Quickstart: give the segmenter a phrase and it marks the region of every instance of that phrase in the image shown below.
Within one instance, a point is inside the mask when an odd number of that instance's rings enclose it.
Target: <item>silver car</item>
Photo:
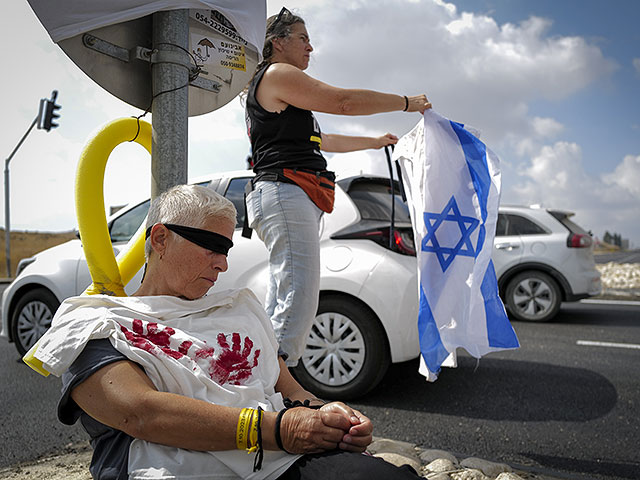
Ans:
[[[592,249],[592,235],[570,220],[572,212],[539,208],[504,205],[500,207],[492,256],[497,274],[501,297],[511,317],[520,320],[542,322],[551,320],[557,313],[562,302],[571,302],[601,293],[600,273],[596,270]]]

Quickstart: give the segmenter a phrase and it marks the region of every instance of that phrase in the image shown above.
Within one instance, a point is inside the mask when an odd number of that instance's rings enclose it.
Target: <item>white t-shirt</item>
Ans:
[[[276,411],[284,408],[282,397],[274,388],[280,373],[277,353],[278,347],[270,322],[260,303],[249,289],[212,293],[200,299],[189,301],[170,296],[114,297],[101,295],[73,297],[64,301],[54,317],[51,328],[41,339],[35,354],[47,371],[59,376],[72,364],[90,339],[108,338],[114,347],[132,361],[142,366],[157,389],[226,406],[256,408],[260,406],[266,411]],[[265,451],[262,469],[253,473],[253,456],[242,450],[202,452],[181,449],[135,439],[129,449],[129,478],[140,479],[273,479],[281,475],[299,456],[277,451]]]

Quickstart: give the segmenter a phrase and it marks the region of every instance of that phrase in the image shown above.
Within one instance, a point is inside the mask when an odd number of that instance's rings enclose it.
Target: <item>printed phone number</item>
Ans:
[[[237,34],[237,33],[218,23],[214,20],[200,13],[196,12],[195,15],[195,19],[224,35],[242,43],[246,45],[249,43]]]
[[[220,60],[220,65],[224,67],[241,70],[246,70],[246,67],[244,63],[231,62],[229,61],[224,60]]]

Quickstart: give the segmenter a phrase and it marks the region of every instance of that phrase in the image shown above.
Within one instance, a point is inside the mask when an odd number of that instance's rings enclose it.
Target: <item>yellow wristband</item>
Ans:
[[[248,441],[249,443],[249,430],[251,426],[251,422],[253,415],[254,410],[247,408],[243,408],[240,413],[237,425],[236,438],[236,444],[238,449],[245,449],[249,448]]]
[[[260,411],[253,410],[254,415],[252,415],[252,419],[248,437],[249,440],[247,446],[248,453],[251,453],[257,450],[259,441],[258,435],[258,431],[260,427],[261,421],[261,416],[262,412]]]

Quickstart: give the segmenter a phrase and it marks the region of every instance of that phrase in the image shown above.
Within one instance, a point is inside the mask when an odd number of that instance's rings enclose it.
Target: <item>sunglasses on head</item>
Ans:
[[[281,20],[287,16],[291,16],[292,14],[286,7],[282,7],[282,8],[276,17],[272,25],[274,26],[278,24]]]

